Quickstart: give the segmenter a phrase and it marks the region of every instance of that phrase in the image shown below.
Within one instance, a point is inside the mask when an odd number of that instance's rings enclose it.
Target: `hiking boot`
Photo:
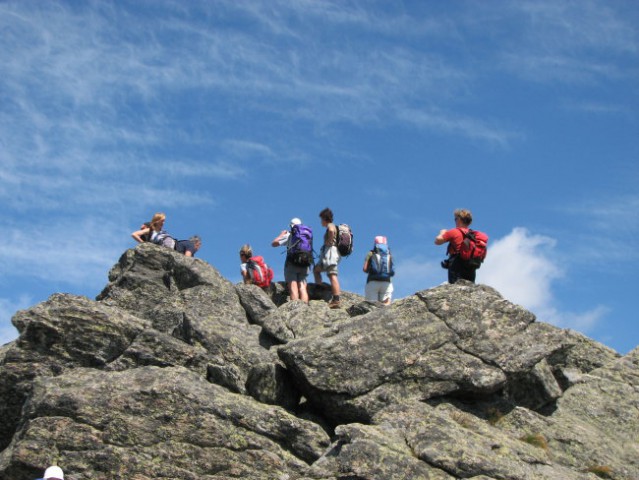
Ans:
[[[328,303],[328,307],[332,309],[335,309],[340,308],[340,301],[338,300],[332,300]]]

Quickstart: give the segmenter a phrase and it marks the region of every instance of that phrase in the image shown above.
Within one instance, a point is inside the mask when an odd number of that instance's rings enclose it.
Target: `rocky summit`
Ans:
[[[309,285],[310,305],[287,301],[284,286],[275,283],[268,293],[253,285],[233,285],[207,263],[148,243],[126,251],[109,273],[109,282],[95,300],[68,294],[53,294],[47,301],[15,314],[13,321],[20,338],[0,348],[0,480],[34,480],[50,465],[61,465],[67,480],[235,479],[298,480],[366,479],[507,480],[639,479],[639,348],[624,356],[575,332],[536,321],[533,314],[510,302],[490,287],[463,282],[420,291],[387,307],[366,302],[359,295],[344,293],[342,309],[330,310],[326,303],[331,291],[326,285]]]

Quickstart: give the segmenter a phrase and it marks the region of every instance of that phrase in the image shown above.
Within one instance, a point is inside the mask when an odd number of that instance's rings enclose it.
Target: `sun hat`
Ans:
[[[54,480],[52,479],[60,480],[64,480],[64,476],[63,472],[61,468],[57,466],[50,466],[50,467],[46,469],[43,479],[46,480]]]
[[[387,244],[387,238],[384,236],[376,236],[374,240],[374,243],[377,244]]]

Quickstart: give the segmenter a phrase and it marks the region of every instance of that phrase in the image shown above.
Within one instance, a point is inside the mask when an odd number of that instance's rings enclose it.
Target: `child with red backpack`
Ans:
[[[448,281],[452,284],[460,279],[464,279],[474,283],[476,278],[476,270],[480,267],[486,256],[488,237],[485,233],[472,230],[469,227],[472,222],[472,215],[469,210],[459,209],[454,211],[455,228],[448,230],[443,229],[435,239],[435,244],[440,245],[449,242],[447,250],[448,258],[441,262],[442,267],[448,270]]]
[[[252,248],[249,244],[245,244],[241,248],[239,253],[241,261],[241,273],[244,283],[253,284],[265,289],[270,287],[273,277],[273,271],[264,261],[263,256],[253,256]]]

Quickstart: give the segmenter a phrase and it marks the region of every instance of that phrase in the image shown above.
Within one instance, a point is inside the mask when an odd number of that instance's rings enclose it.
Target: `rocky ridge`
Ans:
[[[61,464],[68,479],[227,479],[240,478],[278,480],[381,479],[639,479],[639,348],[624,356],[580,334],[535,321],[535,316],[486,286],[463,283],[424,290],[384,308],[347,293],[343,310],[330,310],[324,301],[331,292],[323,286],[310,285],[311,305],[288,301],[280,283],[267,293],[252,285],[232,284],[206,263],[147,243],[127,251],[109,273],[109,283],[95,301],[68,294],[53,294],[47,301],[15,314],[13,321],[21,336],[0,349],[0,480],[32,480],[50,464]]]

